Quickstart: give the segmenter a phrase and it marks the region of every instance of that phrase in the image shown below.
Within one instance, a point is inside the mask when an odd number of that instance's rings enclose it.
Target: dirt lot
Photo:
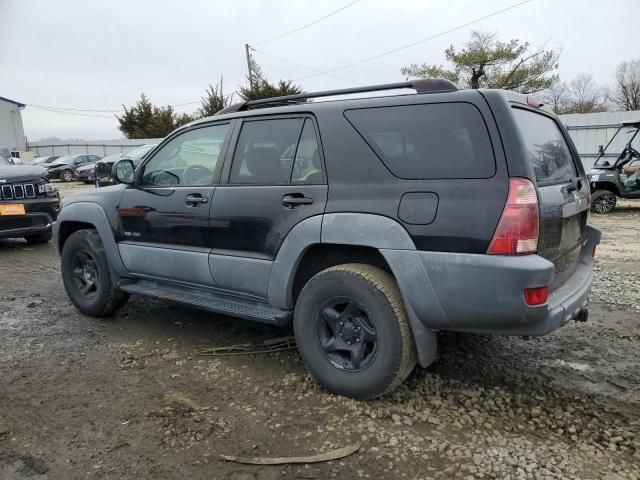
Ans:
[[[418,369],[406,384],[389,397],[369,403],[356,402],[327,393],[309,377],[295,352],[229,357],[199,356],[199,348],[258,342],[290,333],[134,296],[113,319],[98,320],[80,315],[70,304],[61,284],[57,257],[51,244],[32,248],[20,241],[0,241],[0,479],[153,478],[227,479],[316,478],[520,478],[640,479],[640,334],[638,298],[640,291],[640,203],[625,202],[610,216],[592,218],[592,223],[603,230],[603,242],[598,251],[597,276],[589,323],[571,324],[547,337],[530,339],[449,334],[440,335],[440,358],[427,370]],[[219,455],[282,456],[319,453],[354,443],[362,445],[358,452],[339,461],[308,465],[253,467],[222,461]],[[87,186],[64,186],[64,193]]]

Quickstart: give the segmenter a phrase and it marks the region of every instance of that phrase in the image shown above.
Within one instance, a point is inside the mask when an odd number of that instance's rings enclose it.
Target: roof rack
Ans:
[[[450,81],[443,79],[420,79],[411,81],[373,85],[358,87],[305,93],[240,102],[232,105],[215,114],[218,115],[246,110],[253,107],[261,107],[299,103],[307,99],[334,96],[380,91],[400,89],[414,89],[418,94],[427,93],[431,93],[448,92],[457,90],[456,86]]]

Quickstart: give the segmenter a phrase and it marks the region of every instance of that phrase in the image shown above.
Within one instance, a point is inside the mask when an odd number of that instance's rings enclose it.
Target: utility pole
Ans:
[[[247,63],[248,75],[249,79],[249,83],[251,90],[253,87],[253,77],[251,65],[250,49],[249,44],[245,44],[246,57]]]

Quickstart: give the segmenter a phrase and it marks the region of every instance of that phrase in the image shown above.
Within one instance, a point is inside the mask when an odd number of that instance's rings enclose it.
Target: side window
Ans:
[[[275,185],[289,183],[296,147],[304,119],[300,118],[277,119],[246,121],[243,124],[234,154],[229,183],[236,184]]]
[[[426,104],[359,109],[346,111],[345,116],[391,172],[397,177],[407,179],[488,178],[495,174],[495,160],[489,134],[481,114],[476,107],[468,103],[457,102],[452,103]]]
[[[528,158],[533,168],[537,183],[542,184],[552,182],[569,180],[579,175],[578,174],[571,152],[560,130],[553,119],[541,114],[518,108],[513,108],[514,115],[523,137]]]
[[[219,158],[223,144],[229,132],[229,124],[220,124],[187,131],[175,137],[161,148],[145,166],[142,182],[143,185],[209,185],[212,181],[221,159]]]
[[[298,184],[315,184],[322,183],[323,179],[319,147],[313,123],[311,119],[306,119],[303,128],[298,145],[294,162],[291,181]]]

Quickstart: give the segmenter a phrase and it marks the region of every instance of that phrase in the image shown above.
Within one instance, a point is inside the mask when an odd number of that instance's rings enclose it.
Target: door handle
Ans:
[[[300,205],[308,205],[313,203],[313,198],[307,197],[300,193],[296,193],[292,194],[287,194],[282,197],[282,205],[289,208],[294,208]]]
[[[566,191],[569,193],[573,191],[580,190],[582,189],[582,180],[580,179],[575,179],[575,178],[570,181],[570,183],[567,187]]]
[[[189,205],[195,206],[199,204],[204,204],[208,202],[208,198],[199,194],[190,194],[185,197],[185,203]]]

